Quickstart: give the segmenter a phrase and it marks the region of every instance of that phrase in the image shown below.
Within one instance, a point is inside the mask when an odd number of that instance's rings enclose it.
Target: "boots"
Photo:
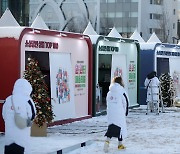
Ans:
[[[118,150],[126,149],[126,147],[122,144],[120,145],[118,145]]]
[[[126,148],[122,143],[122,141],[118,141],[118,150],[126,149]]]

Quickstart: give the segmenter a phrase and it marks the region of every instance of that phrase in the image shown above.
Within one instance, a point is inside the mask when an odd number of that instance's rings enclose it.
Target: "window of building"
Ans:
[[[123,28],[124,27],[116,27],[116,28],[118,32],[122,32]]]
[[[131,0],[131,2],[139,2],[139,0]]]
[[[152,13],[150,13],[150,17],[148,18],[152,19],[153,17],[152,18]]]
[[[150,19],[153,19],[158,20],[162,19],[162,15],[160,14],[156,14],[150,13]]]
[[[173,12],[174,16],[176,14],[176,10],[174,8]]]
[[[173,29],[175,29],[175,23],[173,23]]]
[[[159,20],[163,17],[162,16],[161,14],[153,14],[153,19]]]
[[[115,0],[107,0],[107,3],[115,3],[117,1]]]
[[[157,35],[161,35],[163,31],[164,30],[157,28],[150,28],[149,31],[151,35],[154,31]]]
[[[112,18],[115,17],[115,13],[113,12],[109,12],[108,15],[108,17]]]
[[[163,4],[163,0],[150,0],[150,4],[158,5],[162,5]]]
[[[123,17],[123,13],[121,12],[117,12],[116,15],[116,17]]]
[[[130,12],[130,17],[138,17],[138,12]]]
[[[152,34],[153,33],[153,29],[151,27],[149,30],[150,34]]]
[[[3,14],[8,6],[8,0],[2,0],[0,1],[1,3],[1,14]]]
[[[163,32],[163,30],[158,28],[154,28],[153,30],[157,35],[161,35]]]

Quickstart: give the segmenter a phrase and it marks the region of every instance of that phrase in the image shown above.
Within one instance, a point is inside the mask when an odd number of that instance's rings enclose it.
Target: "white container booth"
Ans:
[[[23,73],[25,69],[29,55],[37,60],[40,68],[42,72],[46,76],[45,80],[48,87],[51,99],[51,103],[53,107],[53,111],[55,115],[54,120],[54,124],[60,124],[62,121],[65,122],[86,118],[92,117],[92,49],[92,45],[89,37],[85,35],[46,30],[37,29],[21,27],[0,27],[0,52],[1,62],[0,69],[1,73],[0,78],[0,100],[4,100],[7,96],[11,94],[13,85],[16,79],[23,77]],[[67,86],[65,92],[61,86],[61,85]]]
[[[114,76],[122,76],[125,86],[125,88],[128,93],[130,101],[129,103],[129,107],[132,107],[139,106],[138,101],[138,69],[139,47],[139,43],[135,40],[119,38],[93,35],[89,35],[93,44],[93,60],[93,66],[94,72],[93,79],[94,79],[93,83],[94,91],[93,89],[94,94],[93,97],[94,101],[93,106],[93,114],[96,115],[100,113],[100,114],[106,111],[106,96],[109,89],[109,86],[111,81]],[[100,107],[100,111],[98,112],[96,108],[96,92],[95,94],[97,82],[99,84],[101,91]]]
[[[172,78],[173,78],[175,86],[176,93],[176,97],[179,97],[180,99],[180,67],[180,45],[173,44],[157,43],[142,43],[140,49],[141,47],[140,54],[140,79],[139,83],[140,99],[140,105],[144,105],[147,104],[146,101],[146,90],[144,86],[144,82],[147,75],[148,74],[153,71],[156,71],[157,73],[157,77],[161,77],[159,76],[164,73],[169,73]]]

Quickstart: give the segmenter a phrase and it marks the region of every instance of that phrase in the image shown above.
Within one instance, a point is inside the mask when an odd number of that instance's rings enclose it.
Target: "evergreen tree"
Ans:
[[[48,88],[45,82],[44,77],[45,77],[42,73],[39,66],[38,67],[38,62],[36,59],[29,57],[28,59],[28,63],[27,63],[25,72],[24,73],[24,78],[28,80],[31,84],[33,89],[32,94],[32,98],[35,103],[37,112],[36,117],[34,121],[40,127],[44,126],[43,125],[43,123],[48,122],[48,123],[52,121],[53,119],[54,114],[53,113],[49,95]]]
[[[173,82],[173,80],[169,74],[167,73],[165,73],[160,76],[161,88],[161,95],[163,102],[164,105],[168,107],[172,106],[174,101],[175,95],[175,90]]]

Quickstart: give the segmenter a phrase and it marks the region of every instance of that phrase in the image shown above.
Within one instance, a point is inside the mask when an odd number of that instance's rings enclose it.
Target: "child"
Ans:
[[[108,129],[105,135],[107,138],[104,144],[104,152],[108,152],[109,143],[111,138],[114,137],[118,138],[118,149],[125,149],[125,147],[122,143],[123,139],[127,136],[126,119],[126,117],[124,117],[128,115],[128,98],[124,88],[124,85],[121,77],[117,76],[119,77],[114,77],[109,88],[109,91],[106,98],[107,104],[107,113],[108,125]]]

